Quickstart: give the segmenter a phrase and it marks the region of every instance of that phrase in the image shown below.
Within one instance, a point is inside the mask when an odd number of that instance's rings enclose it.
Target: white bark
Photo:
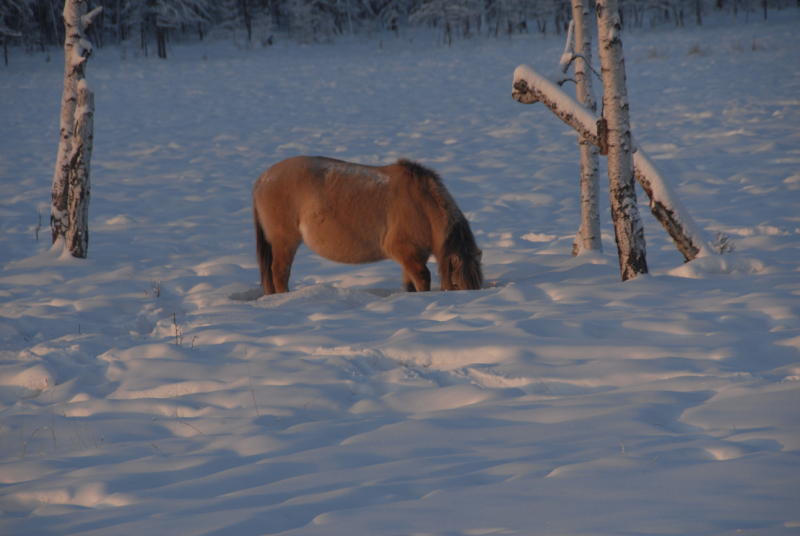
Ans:
[[[712,251],[703,232],[693,219],[680,200],[643,150],[632,141],[634,149],[633,160],[635,177],[650,198],[650,207],[653,214],[664,226],[687,261]],[[515,69],[512,96],[515,100],[527,104],[542,102],[562,120],[577,130],[580,135],[595,145],[599,143],[597,131],[597,116],[582,106],[548,78],[527,65],[521,65]]]
[[[78,51],[83,49],[81,42],[84,38],[81,18],[86,12],[86,3],[67,0],[65,5],[63,15],[66,32],[65,47],[65,69],[60,126],[60,141],[53,183],[51,217],[51,226],[53,243],[60,237],[65,237],[69,226],[68,206],[68,188],[69,163],[74,125],[74,114],[77,102],[77,82],[85,76],[85,60]]]
[[[93,145],[93,129],[94,95],[85,78],[78,83],[78,98],[74,121],[74,134],[70,158],[69,181],[68,210],[70,223],[66,236],[66,247],[74,257],[86,258],[88,251],[88,210],[90,199],[90,162]]]
[[[635,190],[628,101],[625,80],[625,68],[617,0],[598,0],[597,5],[599,55],[602,69],[604,90],[603,99],[603,114],[608,124],[608,170],[610,185],[611,212],[614,225],[622,280],[625,281],[647,272],[644,231],[637,205]]]
[[[103,9],[99,7],[87,14],[87,2],[83,0],[66,0],[63,15],[66,33],[65,46],[65,69],[60,126],[60,140],[53,182],[51,216],[51,225],[52,239],[54,243],[60,236],[66,239],[71,224],[69,211],[70,197],[70,181],[72,158],[74,153],[76,109],[78,104],[78,85],[85,77],[86,62],[92,51],[92,45],[85,39],[85,30],[91,24],[92,20]],[[86,168],[88,189],[88,154]]]
[[[584,136],[579,135],[579,143],[581,154],[581,225],[573,245],[573,256],[577,255],[583,250],[593,250],[602,251],[599,210],[599,159],[597,147]],[[588,0],[572,0],[574,31],[574,49],[575,53],[574,68],[577,100],[591,112],[596,113],[596,102],[592,86],[591,69],[591,35],[589,31],[589,15]]]

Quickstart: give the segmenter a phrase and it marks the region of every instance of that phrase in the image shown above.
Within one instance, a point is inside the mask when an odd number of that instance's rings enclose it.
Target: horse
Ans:
[[[253,187],[253,214],[261,285],[266,295],[288,292],[291,266],[299,246],[303,243],[320,256],[341,263],[360,264],[392,259],[402,266],[402,281],[406,291],[430,291],[431,275],[426,265],[431,253],[436,257],[442,290],[481,289],[483,281],[480,252],[468,222],[437,173],[417,163],[402,158],[392,165],[377,167],[358,164],[322,157],[297,156],[278,162],[260,175]]]

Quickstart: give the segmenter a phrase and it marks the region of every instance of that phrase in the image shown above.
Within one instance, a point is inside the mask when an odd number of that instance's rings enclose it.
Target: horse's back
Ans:
[[[392,211],[392,204],[398,201],[392,194],[392,184],[395,180],[391,167],[372,167],[321,157],[298,156],[278,162],[260,176],[254,187],[254,202],[268,238],[277,232],[288,233],[295,228],[309,248],[322,256],[335,261],[356,264],[381,260],[387,258],[383,245]]]
[[[379,201],[385,186],[391,178],[384,172],[385,168],[360,165],[323,157],[296,156],[276,163],[260,176],[254,186],[254,197],[286,202],[293,201],[301,205],[315,203],[334,203],[338,200],[356,199],[369,194],[374,200]],[[376,211],[384,207],[375,206]]]

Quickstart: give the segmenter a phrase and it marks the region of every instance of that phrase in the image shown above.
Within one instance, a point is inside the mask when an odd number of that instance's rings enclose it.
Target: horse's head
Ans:
[[[439,273],[442,290],[474,290],[482,288],[483,276],[481,265],[482,251],[478,248],[473,234],[465,217],[458,210],[458,215],[452,223],[447,237],[441,250],[441,257],[437,259],[439,263]]]
[[[457,253],[444,260],[440,269],[440,275],[442,290],[474,290],[482,288],[483,278],[481,265],[482,251],[476,248],[471,251]]]

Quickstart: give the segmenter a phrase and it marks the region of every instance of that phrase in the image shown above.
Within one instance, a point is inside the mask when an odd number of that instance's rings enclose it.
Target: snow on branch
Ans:
[[[679,198],[658,171],[653,163],[633,139],[633,153],[634,175],[650,199],[651,212],[665,228],[687,261],[709,253],[713,251],[703,232],[682,204]],[[515,70],[512,94],[513,99],[524,104],[542,102],[563,121],[572,127],[594,145],[599,145],[597,123],[598,119],[595,114],[583,106],[547,77],[527,65],[521,65]]]
[[[103,10],[103,6],[99,6],[81,17],[81,23],[82,21],[84,31],[88,30],[89,26],[93,23],[93,19]]]
[[[561,57],[558,68],[558,72],[562,74],[566,74],[571,64],[575,57],[574,52],[574,34],[575,22],[573,18],[569,24],[568,32],[564,51]]]
[[[580,58],[584,60],[586,66],[602,81],[602,76],[591,64],[591,60],[581,53],[576,53],[574,47],[574,41],[575,21],[573,18],[570,22],[564,51],[560,59],[556,74],[552,78],[560,87],[564,82],[569,81],[575,82],[575,80],[565,75],[576,58]]]
[[[553,81],[527,65],[521,65],[515,70],[512,97],[523,104],[532,104],[538,102],[542,102],[566,123],[571,126],[594,145],[599,145],[596,123],[597,117],[565,92]]]
[[[22,33],[14,31],[11,30],[5,27],[0,27],[0,34],[5,36],[14,37],[22,37]]]

